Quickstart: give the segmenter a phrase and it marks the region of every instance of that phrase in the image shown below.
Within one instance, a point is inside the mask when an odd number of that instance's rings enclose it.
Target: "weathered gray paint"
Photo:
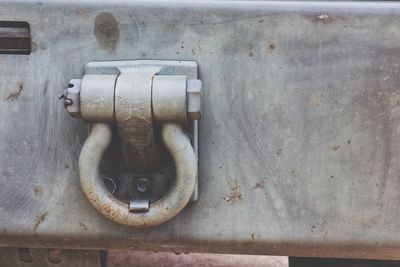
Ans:
[[[293,2],[167,1],[75,1],[1,1],[0,18],[4,20],[25,20],[30,22],[35,51],[29,56],[0,55],[0,200],[0,246],[32,246],[82,248],[126,248],[183,251],[196,251],[380,258],[400,258],[400,171],[400,121],[400,77],[400,3],[348,2]],[[120,60],[125,59],[195,60],[199,65],[204,91],[204,110],[200,125],[200,199],[171,221],[153,229],[136,229],[117,225],[98,214],[86,200],[80,188],[77,166],[79,152],[86,135],[85,124],[70,118],[56,98],[69,79],[82,77],[84,64],[94,60]],[[236,180],[239,184],[241,197],[236,201],[225,201],[231,190],[229,183]]]

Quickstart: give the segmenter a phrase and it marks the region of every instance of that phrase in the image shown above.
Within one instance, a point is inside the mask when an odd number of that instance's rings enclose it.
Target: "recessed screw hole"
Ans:
[[[62,252],[58,249],[48,249],[48,258],[47,258],[50,263],[57,264],[61,263],[63,261],[61,253]]]
[[[33,258],[30,252],[30,249],[28,248],[18,248],[19,258],[20,261],[27,263],[31,263],[33,260]]]

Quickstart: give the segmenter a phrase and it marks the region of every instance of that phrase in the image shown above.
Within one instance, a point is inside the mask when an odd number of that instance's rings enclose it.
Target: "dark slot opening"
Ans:
[[[29,55],[31,52],[31,38],[30,27],[29,23],[21,21],[0,21],[0,54],[12,54]]]

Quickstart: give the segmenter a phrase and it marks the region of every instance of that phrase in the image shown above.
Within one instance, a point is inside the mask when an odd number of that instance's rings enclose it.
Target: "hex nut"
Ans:
[[[159,123],[172,123],[185,124],[187,121],[187,91],[188,85],[187,76],[183,75],[156,75],[153,77],[152,90],[152,103],[153,119]]]
[[[202,84],[201,80],[188,80],[187,83],[187,116],[189,120],[199,120],[201,117],[202,110],[201,101],[201,94]]]

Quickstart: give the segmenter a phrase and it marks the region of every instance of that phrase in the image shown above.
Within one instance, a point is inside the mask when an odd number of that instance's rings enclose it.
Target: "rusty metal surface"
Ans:
[[[24,20],[29,21],[33,40],[31,56],[0,55],[0,184],[0,246],[37,246],[79,248],[128,248],[173,251],[199,251],[307,256],[378,258],[398,259],[400,250],[400,192],[399,98],[400,2],[338,2],[188,1],[184,2],[132,1],[20,1],[0,1],[2,20]],[[204,106],[199,135],[199,201],[186,209],[172,221],[155,229],[138,230],[118,225],[99,215],[86,201],[80,189],[77,166],[79,152],[87,134],[85,125],[68,117],[56,98],[71,78],[82,76],[84,64],[94,60],[120,60],[125,59],[194,60],[198,63],[204,90]]]
[[[39,249],[17,248],[0,248],[0,267],[5,267],[73,267],[77,266],[82,267],[101,267],[100,252],[98,251],[71,250],[49,249]]]
[[[327,267],[382,267],[396,267],[400,266],[400,262],[395,260],[377,260],[355,259],[345,259],[323,258],[301,258],[289,257],[289,267],[318,267],[322,266]]]
[[[156,253],[152,252],[132,251],[127,251],[117,250],[115,251],[108,251],[107,256],[107,267],[142,267],[155,266],[159,267],[182,266],[226,267],[288,267],[288,257],[270,256],[240,255],[217,254],[183,253],[179,254],[164,252],[160,252]]]

